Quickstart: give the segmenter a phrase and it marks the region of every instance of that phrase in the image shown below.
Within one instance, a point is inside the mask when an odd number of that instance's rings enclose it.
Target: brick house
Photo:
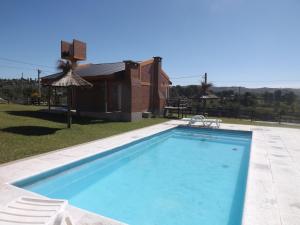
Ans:
[[[154,114],[161,114],[165,105],[167,99],[169,95],[169,87],[171,82],[168,76],[162,69],[162,57],[153,57],[151,60],[135,62],[130,60],[116,63],[90,64],[86,64],[78,65],[74,72],[93,84],[93,88],[87,89],[76,88],[73,90],[72,103],[72,108],[76,110],[80,115],[84,115],[120,121],[134,121],[142,118],[142,112],[151,112]],[[47,85],[62,75],[62,73],[58,73],[41,78],[42,85]]]

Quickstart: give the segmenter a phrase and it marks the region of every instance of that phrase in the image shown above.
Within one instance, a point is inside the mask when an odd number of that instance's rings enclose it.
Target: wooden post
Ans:
[[[48,89],[48,110],[50,113],[51,107],[51,86],[49,86]]]
[[[57,89],[58,88],[54,87],[54,105],[57,106],[58,105],[57,96]]]
[[[41,84],[40,75],[42,71],[39,69],[37,70],[38,74],[38,105],[40,105],[41,97]]]
[[[68,87],[67,89],[68,95],[67,103],[68,101],[67,105],[68,104],[67,108],[68,106],[67,111],[67,124],[68,122],[67,127],[70,128],[71,128],[72,119],[71,110],[71,103],[72,91],[72,87]]]

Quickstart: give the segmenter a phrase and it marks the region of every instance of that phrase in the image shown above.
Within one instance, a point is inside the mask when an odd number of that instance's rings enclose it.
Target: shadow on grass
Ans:
[[[54,122],[61,123],[66,123],[67,121],[66,113],[61,113],[59,114],[46,112],[44,111],[7,111],[6,113],[10,115],[17,116],[28,117],[41,119]],[[72,117],[72,123],[75,124],[85,125],[99,123],[106,123],[111,121],[100,119],[98,119],[86,117],[81,117],[74,115]]]
[[[8,127],[1,130],[1,131],[11,133],[23,135],[28,136],[39,136],[53,134],[57,131],[62,129],[54,128],[52,128],[40,126],[18,126],[14,127]]]

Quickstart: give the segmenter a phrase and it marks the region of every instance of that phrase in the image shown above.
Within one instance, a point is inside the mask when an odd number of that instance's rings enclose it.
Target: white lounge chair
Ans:
[[[69,216],[66,215],[65,209],[68,203],[66,200],[62,200],[54,199],[49,200],[45,199],[28,197],[21,197],[9,203],[4,209],[0,210],[0,224],[3,225],[65,225],[74,225],[71,220]]]
[[[206,116],[200,115],[195,115],[189,120],[188,121],[188,126],[199,127],[214,127],[219,128],[222,121],[223,120],[217,119],[211,119],[204,117]]]

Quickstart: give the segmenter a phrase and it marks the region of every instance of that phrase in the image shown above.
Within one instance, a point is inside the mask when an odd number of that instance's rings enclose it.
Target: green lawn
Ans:
[[[166,119],[159,118],[151,119],[146,119],[135,122],[109,122],[105,121],[80,118],[73,118],[73,124],[71,129],[66,129],[66,117],[63,115],[54,115],[37,111],[43,107],[16,105],[10,104],[8,105],[0,104],[0,163],[2,163],[38,154],[47,152],[61,148],[78,144],[106,137],[128,131],[148,126],[166,121]]]
[[[10,104],[0,104],[0,164],[6,162],[38,154],[47,152],[65,147],[74,145],[106,137],[128,131],[148,126],[166,121],[167,119],[160,118],[150,119],[146,119],[135,122],[110,122],[85,118],[73,118],[73,124],[71,129],[66,129],[66,117],[63,115],[56,115],[37,111],[43,107],[18,105]],[[290,126],[277,124],[263,123],[258,123],[244,120],[227,118],[222,118],[223,123],[242,124],[248,124],[266,126],[278,126],[285,127],[300,128],[300,126]]]

